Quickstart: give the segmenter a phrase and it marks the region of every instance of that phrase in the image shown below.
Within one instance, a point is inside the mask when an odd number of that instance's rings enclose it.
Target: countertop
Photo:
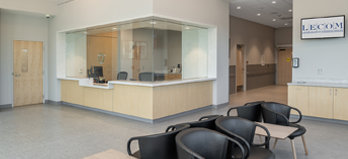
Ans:
[[[68,80],[79,81],[79,85],[82,86],[95,88],[108,89],[113,89],[113,85],[115,84],[124,85],[143,86],[150,87],[154,87],[172,85],[181,84],[197,82],[212,81],[216,80],[216,78],[201,78],[182,80],[176,80],[164,81],[150,82],[136,81],[132,81],[128,80],[124,81],[118,80],[120,81],[108,81],[107,85],[103,86],[97,85],[93,85],[93,81],[91,79],[85,78],[67,78],[61,77],[56,79],[63,80]]]
[[[331,87],[344,88],[348,88],[348,83],[339,83],[323,82],[301,82],[297,81],[295,82],[289,83],[286,85],[301,86],[306,86],[321,87]]]

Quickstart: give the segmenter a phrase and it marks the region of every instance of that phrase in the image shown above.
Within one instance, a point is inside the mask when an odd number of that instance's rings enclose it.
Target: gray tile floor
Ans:
[[[231,101],[229,106],[207,109],[188,115],[153,124],[145,123],[133,120],[69,106],[44,104],[35,105],[4,109],[0,113],[0,158],[4,159],[21,158],[48,159],[52,158],[57,159],[81,158],[110,149],[115,149],[126,153],[126,143],[130,137],[155,133],[163,132],[168,125],[188,121],[193,121],[204,115],[217,114],[225,114],[228,108],[241,105],[247,102],[261,100],[274,101],[282,103],[286,103],[287,93],[287,86],[271,86],[245,92],[234,94],[229,97]],[[309,152],[309,156],[305,156],[301,138],[295,139],[297,154],[299,159],[343,159],[348,158],[348,125],[305,119],[300,123],[307,128],[306,139]],[[292,159],[292,153],[289,139],[278,141],[276,148],[272,150],[278,159]]]

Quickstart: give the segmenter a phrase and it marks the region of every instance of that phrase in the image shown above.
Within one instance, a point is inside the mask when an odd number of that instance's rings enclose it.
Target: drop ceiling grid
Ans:
[[[292,12],[288,12],[292,7],[292,0],[275,0],[277,4],[272,4],[272,0],[235,0],[230,2],[230,15],[234,16],[251,21],[263,24],[269,26],[277,28],[280,27],[287,27],[292,25],[291,20],[282,20],[279,18],[283,18],[292,17]],[[238,6],[241,6],[241,9],[237,9]],[[261,16],[257,16],[258,13],[261,13]],[[276,12],[278,14],[270,14]],[[276,21],[271,21],[276,18]],[[286,22],[289,25],[285,25]]]

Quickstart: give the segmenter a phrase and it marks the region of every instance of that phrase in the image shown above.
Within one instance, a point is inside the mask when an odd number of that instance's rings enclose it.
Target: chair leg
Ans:
[[[305,154],[308,155],[308,152],[306,144],[304,137],[304,135],[301,136],[303,143],[303,145],[305,150]]]
[[[275,140],[273,148],[274,149],[278,140],[278,138],[275,138]]]
[[[258,135],[260,139],[261,143],[262,142],[262,138],[261,135]]]
[[[294,140],[293,139],[291,140],[290,138],[292,148],[293,154],[294,159],[297,159],[295,147]]]

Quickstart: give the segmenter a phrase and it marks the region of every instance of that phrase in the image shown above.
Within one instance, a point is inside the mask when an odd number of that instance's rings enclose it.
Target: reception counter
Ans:
[[[95,85],[87,78],[59,78],[61,81],[61,101],[66,103],[112,112],[128,117],[140,119],[151,122],[158,119],[185,112],[205,107],[212,105],[212,99],[213,93],[212,91],[214,78],[210,78],[186,80],[155,82],[123,81],[109,81],[107,85]]]

